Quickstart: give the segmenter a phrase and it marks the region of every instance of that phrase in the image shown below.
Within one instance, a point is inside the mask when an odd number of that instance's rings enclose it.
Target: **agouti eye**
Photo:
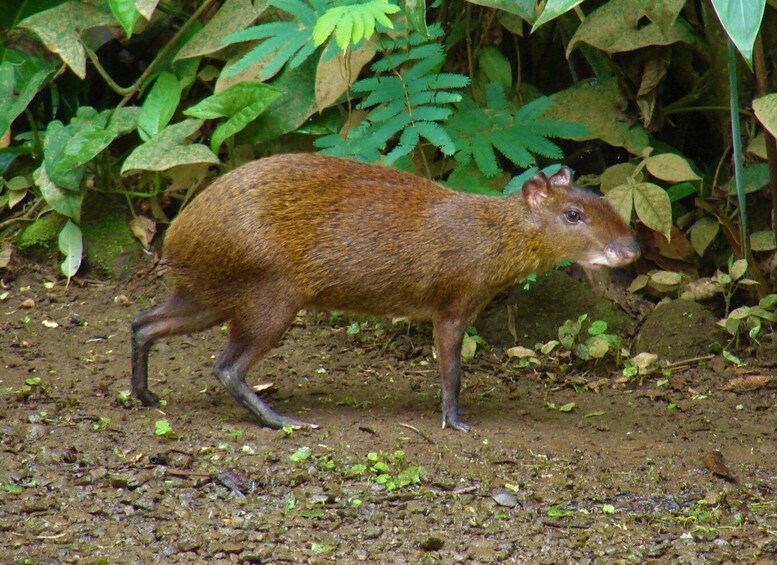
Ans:
[[[582,221],[582,214],[576,210],[572,209],[564,212],[564,216],[567,222],[571,224],[576,224]]]

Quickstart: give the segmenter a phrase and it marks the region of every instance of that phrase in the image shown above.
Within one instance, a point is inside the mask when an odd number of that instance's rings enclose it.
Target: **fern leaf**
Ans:
[[[545,135],[549,137],[572,139],[587,136],[590,132],[588,128],[582,124],[576,122],[572,122],[559,120],[539,120],[535,122],[536,126],[541,128]]]
[[[552,106],[554,102],[550,97],[542,96],[525,105],[516,112],[514,117],[516,122],[521,123],[526,123],[536,119]]]
[[[426,105],[419,105],[413,109],[413,115],[416,120],[431,121],[437,121],[446,120],[451,115],[453,111],[450,107]]]
[[[490,82],[486,88],[486,106],[492,109],[505,110],[509,108],[508,102],[505,96],[504,88],[498,82]]]
[[[525,146],[517,142],[515,136],[511,135],[505,131],[499,131],[492,134],[491,138],[495,147],[512,162],[519,167],[524,168],[531,166],[535,163],[535,159]]]
[[[417,145],[419,141],[419,134],[415,127],[410,127],[403,130],[398,145],[393,148],[386,156],[385,163],[389,165],[391,164],[399,158],[411,152]]]
[[[443,127],[432,121],[421,121],[416,124],[416,129],[418,133],[442,151],[446,155],[452,155],[456,148],[453,141]]]
[[[307,27],[313,26],[317,19],[316,11],[307,4],[301,0],[270,0],[269,4],[292,15]],[[326,5],[326,3],[315,3],[320,8]]]
[[[487,137],[483,136],[477,136],[472,139],[472,151],[475,162],[482,173],[488,178],[496,176],[501,171],[497,163],[496,156],[493,151],[491,144]]]

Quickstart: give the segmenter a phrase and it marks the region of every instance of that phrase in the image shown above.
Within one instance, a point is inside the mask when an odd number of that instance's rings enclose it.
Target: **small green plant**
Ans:
[[[601,359],[609,355],[615,357],[616,363],[620,361],[621,350],[623,345],[622,339],[617,335],[607,333],[608,327],[607,322],[600,320],[593,321],[586,331],[588,337],[584,336],[582,330],[584,322],[588,319],[588,314],[583,314],[576,321],[568,320],[559,328],[558,332],[560,344],[580,359],[584,361]]]
[[[165,419],[155,421],[154,430],[155,435],[169,439],[178,439],[181,437],[174,432],[170,423]]]
[[[107,417],[100,416],[97,421],[92,424],[91,429],[94,431],[98,431],[106,428],[110,423],[111,419]]]

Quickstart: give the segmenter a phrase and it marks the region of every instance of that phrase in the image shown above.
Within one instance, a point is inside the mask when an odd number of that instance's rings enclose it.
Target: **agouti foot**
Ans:
[[[274,429],[290,428],[295,430],[304,428],[306,427],[314,429],[320,428],[317,424],[306,422],[282,415],[275,415],[278,417],[274,417],[262,423]]]
[[[444,429],[448,427],[460,431],[467,432],[471,429],[469,425],[457,419],[453,420],[449,420],[443,419],[442,428]]]
[[[148,389],[137,392],[136,395],[144,407],[145,406],[151,407],[158,406],[160,403],[158,397]]]

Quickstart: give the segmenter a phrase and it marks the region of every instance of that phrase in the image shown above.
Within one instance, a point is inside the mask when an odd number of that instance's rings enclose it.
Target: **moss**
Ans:
[[[108,276],[121,279],[131,274],[143,254],[142,247],[132,233],[128,225],[129,215],[122,201],[99,194],[92,194],[85,203],[81,227],[84,238],[86,263],[90,268],[95,269]]]
[[[16,238],[16,248],[24,254],[40,259],[47,257],[57,250],[58,234],[64,226],[67,220],[64,216],[56,213],[51,213],[41,217],[23,229]]]

